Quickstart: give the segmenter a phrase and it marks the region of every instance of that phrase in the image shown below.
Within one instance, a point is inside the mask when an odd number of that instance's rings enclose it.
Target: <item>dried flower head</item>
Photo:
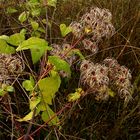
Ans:
[[[93,54],[96,54],[98,51],[98,44],[95,42],[93,42],[89,39],[83,39],[82,42],[84,46],[85,49],[88,50],[92,51]]]
[[[72,22],[70,25],[71,29],[72,27],[72,32],[76,38],[80,38],[83,34],[84,33],[83,30],[84,29],[81,23],[76,22]]]
[[[126,98],[129,99],[131,98],[132,87],[131,80],[132,77],[129,69],[124,66],[122,66],[119,64],[118,64],[117,60],[116,60],[113,58],[106,58],[103,62],[103,64],[107,66],[108,68],[108,76],[110,80],[110,86],[117,91],[119,96],[121,97],[119,98],[122,98],[126,100]]]
[[[77,38],[81,38],[80,37],[85,35],[85,36],[82,42],[86,50],[90,50],[93,54],[94,53],[98,51],[98,47],[99,41],[100,43],[103,38],[109,38],[115,33],[115,29],[111,22],[112,18],[112,16],[111,12],[107,9],[101,9],[97,7],[93,7],[95,8],[91,8],[91,10],[83,15],[80,20],[79,22],[72,22],[70,25],[71,29],[72,27],[72,31],[73,35]],[[86,38],[88,35],[88,39]]]
[[[108,38],[112,36],[114,34],[115,30],[115,29],[112,24],[111,22],[112,18],[112,16],[111,12],[107,9],[101,9],[97,7],[95,7],[91,9],[90,12],[87,13],[82,16],[80,22],[85,27],[83,28],[87,28],[91,29],[90,35],[92,35],[92,37],[93,41],[98,42],[100,41],[102,37]]]
[[[90,91],[94,93],[95,97],[95,99],[100,100],[98,99],[104,100],[108,98],[109,96],[108,92],[107,94],[107,89],[109,82],[109,78],[107,76],[108,72],[108,68],[105,66],[101,65],[97,63],[97,64],[92,63],[91,61],[85,60],[81,63],[80,72],[81,70],[81,78],[80,80],[81,84],[89,89],[90,89]]]
[[[127,103],[133,97],[131,96],[132,88],[131,79],[132,77],[129,69],[124,66],[119,65],[116,59],[112,58],[106,58],[101,65],[97,63],[95,64],[92,62],[87,60],[83,60],[80,67],[81,76],[80,81],[81,85],[85,87],[90,91],[94,93],[96,101],[97,100],[103,100],[108,99],[109,95],[109,89],[111,89],[117,92],[118,93],[117,95],[122,99],[124,99],[124,102]]]
[[[8,83],[10,84],[11,82],[11,78],[15,78],[17,75],[18,74],[22,73],[24,69],[24,67],[25,67],[23,62],[22,61],[18,56],[14,56],[7,54],[0,54],[0,68],[1,66],[0,71],[0,81],[1,85],[3,83],[9,84]]]

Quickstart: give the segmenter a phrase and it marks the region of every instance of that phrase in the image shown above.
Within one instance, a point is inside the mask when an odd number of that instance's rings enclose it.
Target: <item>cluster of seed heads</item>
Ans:
[[[85,35],[88,36],[88,39],[82,41],[84,45],[85,49],[90,50],[94,53],[96,53],[97,49],[95,49],[95,47],[97,48],[98,47],[98,43],[103,39],[101,38],[109,38],[114,34],[115,30],[115,29],[111,22],[112,18],[112,16],[111,12],[107,9],[101,9],[97,7],[93,7],[95,8],[91,8],[90,12],[85,13],[81,18],[79,22],[77,22],[75,21],[70,24],[70,26],[74,35],[76,38],[80,38],[80,37]],[[90,41],[90,45],[88,45],[89,43]]]
[[[125,99],[126,101],[131,99],[132,86],[131,82],[132,76],[129,69],[127,67],[123,66],[122,66],[119,64],[118,64],[117,60],[113,59],[115,58],[106,58],[103,62],[104,65],[108,67],[108,76],[110,80],[110,87],[118,92],[120,98]]]
[[[89,91],[96,93],[94,94],[96,99],[99,100],[104,100],[108,98],[109,97],[109,93],[108,95],[107,91],[109,83],[108,72],[108,68],[105,66],[97,63],[95,64],[90,61],[86,60],[85,60],[83,61],[82,62],[80,68],[81,74],[81,78],[80,80],[82,85],[87,87],[87,88],[91,90]]]
[[[103,100],[108,99],[109,95],[109,89],[111,89],[115,90],[118,94],[118,96],[126,101],[130,100],[131,98],[131,92],[132,88],[131,81],[131,74],[129,70],[125,66],[121,66],[114,58],[106,58],[101,65],[97,63],[95,64],[90,61],[86,60],[82,61],[80,68],[81,73],[81,77],[80,81],[82,85],[86,87],[91,91],[95,93],[95,97],[98,101],[100,99]]]
[[[0,84],[3,84],[1,83],[9,85],[11,83],[11,79],[16,77],[18,74],[22,73],[22,72],[24,69],[24,64],[23,64],[21,59],[19,57],[10,55],[8,54],[0,54]]]

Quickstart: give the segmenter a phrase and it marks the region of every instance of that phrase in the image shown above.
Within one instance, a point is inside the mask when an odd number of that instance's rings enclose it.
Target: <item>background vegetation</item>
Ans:
[[[140,5],[139,0],[58,0],[56,7],[49,6],[45,3],[41,4],[42,11],[40,15],[32,17],[33,20],[39,23],[41,30],[34,33],[30,22],[21,23],[19,20],[19,16],[23,11],[27,11],[27,1],[21,0],[6,0],[4,1],[0,0],[0,35],[7,35],[9,36],[15,33],[19,33],[24,27],[27,31],[26,38],[27,39],[35,34],[47,40],[49,44],[56,43],[62,44],[66,42],[71,43],[71,37],[62,37],[59,26],[64,23],[68,26],[72,21],[79,20],[82,15],[92,6],[96,6],[100,8],[106,8],[110,10],[112,14],[112,22],[116,30],[115,34],[108,40],[106,40],[100,44],[98,54],[90,56],[88,52],[84,52],[85,58],[90,58],[94,63],[103,61],[107,57],[115,57],[121,65],[124,65],[130,69],[132,74],[133,93],[131,101],[125,107],[123,100],[113,97],[106,101],[96,101],[92,94],[89,94],[72,103],[68,103],[67,99],[67,95],[75,90],[78,86],[80,76],[76,71],[72,71],[72,75],[70,79],[62,79],[62,82],[51,107],[58,116],[60,120],[60,126],[51,126],[47,125],[43,126],[43,122],[40,115],[36,116],[32,121],[20,122],[17,121],[17,116],[24,117],[29,111],[29,102],[27,96],[28,92],[23,88],[22,83],[24,80],[29,79],[29,75],[31,72],[34,77],[38,77],[40,70],[43,65],[39,62],[34,65],[32,61],[30,52],[27,50],[23,52],[17,52],[22,58],[26,64],[25,69],[26,72],[19,76],[13,83],[15,89],[14,93],[4,95],[0,97],[0,139],[24,139],[24,135],[28,134],[27,139],[33,139],[40,140],[44,139],[49,140],[112,140],[138,140],[140,137],[140,67],[140,37],[139,39],[140,31]],[[49,22],[47,26],[43,23],[43,19]],[[75,63],[72,67],[76,67],[79,65]],[[15,8],[18,11],[14,11]]]

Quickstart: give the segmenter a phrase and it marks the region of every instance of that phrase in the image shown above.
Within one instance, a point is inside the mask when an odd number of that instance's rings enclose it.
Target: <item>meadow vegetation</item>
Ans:
[[[138,140],[140,137],[140,36],[140,5],[139,0],[10,0],[0,0],[0,140],[12,139],[25,140],[117,140]]]

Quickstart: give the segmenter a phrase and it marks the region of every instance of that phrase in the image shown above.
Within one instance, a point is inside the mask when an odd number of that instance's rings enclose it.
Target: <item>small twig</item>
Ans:
[[[47,125],[45,124],[47,124],[53,119],[57,116],[59,115],[67,108],[72,104],[70,103],[67,104],[60,110],[54,115],[46,122],[33,132],[29,135],[32,136],[45,126]]]
[[[33,123],[32,123],[36,113],[36,108],[34,108],[34,109],[31,121],[30,122],[27,132],[25,135],[24,140],[28,140],[29,135],[32,127]]]

